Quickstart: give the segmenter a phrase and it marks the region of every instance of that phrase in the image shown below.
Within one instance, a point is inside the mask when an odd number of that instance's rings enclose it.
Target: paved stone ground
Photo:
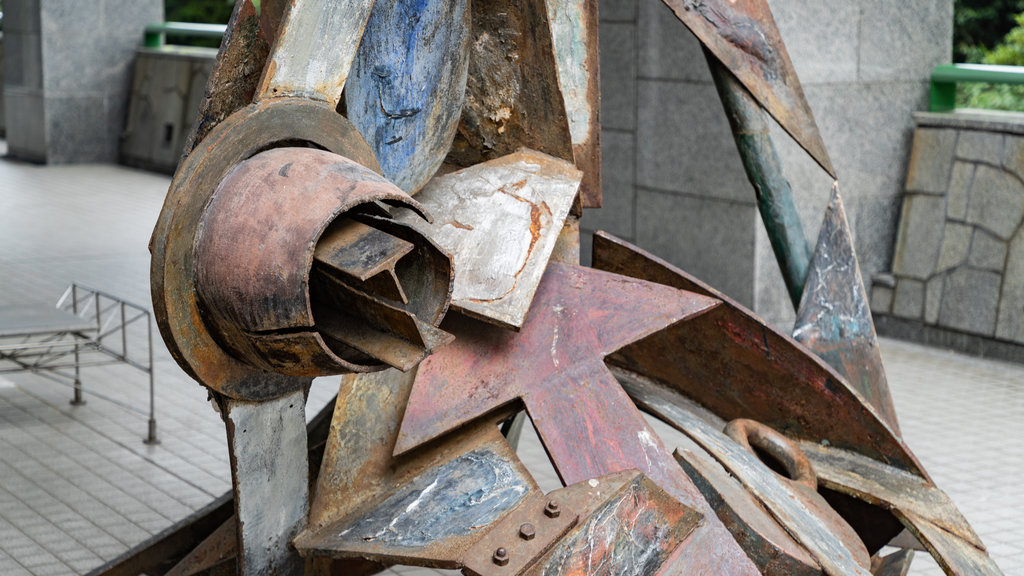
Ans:
[[[144,446],[145,418],[96,398],[79,407],[68,406],[69,390],[33,375],[8,375],[0,379],[0,575],[83,574],[208,502],[230,487],[223,426],[207,402],[204,390],[184,376],[157,340],[157,414],[162,442],[159,446]],[[39,167],[0,160],[0,305],[51,305],[70,281],[77,281],[149,305],[147,241],[167,188],[168,178],[112,166]],[[1024,574],[1024,493],[1016,479],[1024,465],[1024,368],[886,340],[882,346],[905,438],[940,485],[956,500],[1007,574]],[[144,407],[146,377],[128,367],[86,369],[85,385]],[[532,430],[525,431],[520,454],[546,491],[559,485]],[[334,392],[335,381],[324,379],[314,383],[309,412],[315,412]],[[941,574],[932,561],[920,554],[911,573],[917,575]],[[401,567],[388,572],[405,576],[451,573]]]

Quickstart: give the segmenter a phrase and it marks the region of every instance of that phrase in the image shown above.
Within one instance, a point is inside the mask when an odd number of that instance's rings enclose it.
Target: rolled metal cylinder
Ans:
[[[277,148],[260,153],[236,165],[220,183],[205,211],[195,240],[196,287],[204,317],[217,343],[234,357],[256,368],[289,375],[310,377],[351,372],[364,372],[386,367],[375,350],[391,350],[391,343],[410,331],[402,325],[428,332],[427,342],[449,306],[452,283],[451,258],[426,237],[389,219],[386,205],[405,206],[427,217],[419,203],[370,169],[336,154],[311,148]],[[361,254],[368,258],[384,258],[403,298],[396,301],[338,283],[314,260],[322,235],[340,226],[368,230],[406,245],[398,256]],[[375,339],[372,346],[351,347],[349,339],[337,337],[349,327],[364,330],[368,309],[372,309],[371,332],[360,337]]]

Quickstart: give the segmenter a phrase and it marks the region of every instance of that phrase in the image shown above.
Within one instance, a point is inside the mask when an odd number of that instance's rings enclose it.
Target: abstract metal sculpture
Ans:
[[[905,528],[951,574],[999,574],[979,539],[919,464],[899,435],[837,187],[816,250],[811,251],[765,125],[765,110],[831,175],[835,173],[765,0],[665,0],[704,45],[800,318],[794,340],[681,270],[605,234],[594,237],[594,269],[578,266],[580,209],[600,205],[597,33],[595,0],[263,0],[259,12],[249,0],[238,0],[201,113],[152,238],[152,293],[161,333],[179,364],[214,395],[228,428],[235,518],[177,550],[172,574],[371,574],[395,563],[461,569],[467,574],[905,574],[911,553],[879,554]],[[499,430],[526,407],[566,488],[544,495]],[[336,402],[306,434],[303,398],[313,376],[344,373]],[[673,456],[639,411],[655,415],[688,438]]]

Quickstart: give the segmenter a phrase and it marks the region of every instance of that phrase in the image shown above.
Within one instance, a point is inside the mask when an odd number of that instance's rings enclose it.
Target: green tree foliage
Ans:
[[[971,83],[958,86],[957,105],[963,107],[1018,111],[1024,111],[1024,86],[1000,84]],[[999,44],[990,49],[983,50],[982,63],[991,65],[1024,66],[1024,11],[1014,19],[1016,26],[1010,30]]]
[[[230,17],[234,4],[234,0],[165,0],[165,16],[168,21],[226,24]]]
[[[1015,25],[1014,16],[1024,11],[1024,0],[954,0],[954,62],[981,62],[986,52],[994,47]]]

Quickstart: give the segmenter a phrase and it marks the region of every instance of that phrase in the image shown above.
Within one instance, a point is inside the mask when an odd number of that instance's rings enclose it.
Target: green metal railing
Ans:
[[[167,36],[213,39],[220,40],[226,31],[226,26],[221,24],[210,24],[177,22],[152,23],[145,27],[144,36],[144,46],[152,48],[158,48],[164,45]]]
[[[956,107],[956,86],[960,83],[1024,84],[1024,67],[974,64],[950,64],[937,66],[931,76],[931,84],[929,110],[933,112],[946,112],[953,111]]]

